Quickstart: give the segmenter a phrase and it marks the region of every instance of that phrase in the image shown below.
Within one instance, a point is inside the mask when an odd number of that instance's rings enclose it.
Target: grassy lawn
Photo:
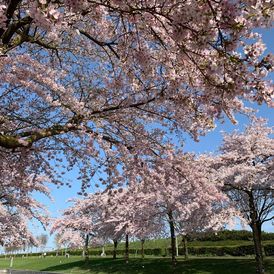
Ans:
[[[235,258],[229,257],[207,258],[192,258],[186,261],[179,259],[177,266],[174,268],[171,266],[169,258],[158,258],[152,257],[142,260],[138,258],[132,258],[128,264],[121,258],[114,260],[111,258],[92,257],[88,262],[83,261],[81,257],[75,256],[71,256],[70,258],[56,257],[39,258],[35,257],[23,258],[15,258],[13,268],[18,269],[39,270],[44,271],[78,274],[82,273],[95,274],[106,274],[110,273],[121,274],[131,274],[135,273],[146,274],[176,274],[247,274],[255,273],[255,267],[254,260],[249,258]],[[266,258],[267,274],[274,274],[274,258]],[[9,267],[9,259],[0,259],[0,269],[5,269]]]

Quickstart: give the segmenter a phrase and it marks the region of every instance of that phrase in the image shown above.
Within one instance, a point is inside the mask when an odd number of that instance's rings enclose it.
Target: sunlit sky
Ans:
[[[233,125],[228,119],[223,123],[217,123],[215,130],[209,133],[205,136],[200,138],[200,142],[196,142],[185,134],[184,150],[190,152],[200,153],[207,152],[215,152],[218,148],[222,141],[222,131],[226,132],[230,132],[236,129],[242,131],[245,126],[248,122],[248,118],[243,115],[237,115],[238,125]],[[76,197],[79,190],[81,186],[80,182],[77,182],[77,172],[73,172],[68,175],[74,182],[71,189],[65,186],[59,189],[53,186],[51,186],[53,202],[46,198],[39,195],[37,196],[41,202],[47,205],[49,211],[51,212],[52,216],[60,216],[62,210],[68,206],[67,200],[72,197]],[[260,106],[254,105],[252,106],[258,110],[257,116],[263,117],[268,119],[268,123],[270,126],[274,126],[274,109],[270,109],[265,105]],[[274,39],[273,41],[274,34],[274,30],[267,30],[265,31],[260,31],[267,46],[267,52],[274,52]],[[263,226],[263,231],[274,232],[274,226],[270,223],[268,223]],[[35,235],[38,235],[42,233],[47,233],[40,226],[36,227],[32,229]],[[54,248],[54,244],[53,237],[51,236],[48,243],[47,247],[50,249]],[[90,192],[95,191],[95,188],[91,187]],[[237,229],[242,229],[239,225],[234,228]],[[274,79],[273,74],[270,78]]]

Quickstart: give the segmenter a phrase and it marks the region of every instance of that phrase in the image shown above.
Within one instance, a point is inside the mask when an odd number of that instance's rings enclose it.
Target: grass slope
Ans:
[[[192,241],[188,242],[188,246],[191,247],[207,247],[230,246],[249,245],[253,245],[253,241],[237,240],[226,240],[224,241]],[[163,239],[149,240],[145,241],[144,247],[147,248],[151,249],[156,248],[160,248],[164,249],[170,247],[170,240],[168,237],[167,239]],[[139,241],[134,241],[129,244],[130,249],[140,249],[141,247],[141,242]],[[112,250],[113,248],[113,244],[107,244],[105,248],[107,250]],[[124,244],[125,243],[121,242],[118,245],[118,249],[124,249]],[[263,244],[274,244],[274,241],[268,240],[270,241],[263,241]],[[178,237],[178,243],[179,247],[182,246],[182,242],[180,237]],[[101,250],[101,248],[90,248],[90,250]]]
[[[69,258],[54,257],[40,258],[35,257],[23,258],[15,258],[13,268],[18,269],[38,270],[43,271],[77,274],[132,274],[136,273],[145,274],[196,274],[250,274],[255,273],[255,264],[253,259],[247,258],[196,258],[192,258],[186,261],[179,259],[176,268],[171,267],[170,258],[147,258],[143,260],[136,258],[131,258],[128,264],[121,258],[114,260],[111,258],[106,258],[92,257],[87,263],[80,257],[71,257]],[[274,257],[266,259],[267,274],[274,274]],[[0,259],[0,269],[5,269],[9,267],[9,259]]]

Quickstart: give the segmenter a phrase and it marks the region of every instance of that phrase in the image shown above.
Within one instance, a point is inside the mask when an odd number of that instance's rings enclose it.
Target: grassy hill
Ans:
[[[224,240],[222,241],[189,241],[188,244],[189,247],[220,247],[220,246],[224,247],[226,246],[253,245],[253,244],[252,240]],[[162,249],[169,248],[170,246],[170,239],[169,238],[165,239],[145,240],[144,247],[149,249],[160,248],[164,248]],[[140,249],[141,247],[141,242],[139,241],[134,241],[129,243],[129,245],[131,249]],[[268,241],[263,241],[263,244],[266,245],[270,244],[274,245],[274,240],[266,240]],[[110,243],[105,246],[106,251],[107,250],[112,250],[114,246]],[[177,242],[178,240],[178,246],[182,248],[182,241],[181,237],[178,237]],[[121,242],[118,245],[118,249],[124,249],[124,244],[125,243]],[[97,248],[92,248],[89,250],[101,250],[101,246]]]

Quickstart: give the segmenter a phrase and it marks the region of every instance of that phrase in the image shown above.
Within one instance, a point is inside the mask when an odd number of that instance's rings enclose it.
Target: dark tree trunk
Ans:
[[[262,224],[260,221],[257,210],[256,209],[255,203],[252,191],[251,190],[248,194],[249,198],[250,220],[251,219],[250,225],[252,230],[255,254],[256,266],[256,272],[257,274],[261,274],[265,273],[265,271],[263,263],[263,251],[261,237],[261,228]]]
[[[261,224],[254,222],[256,223],[251,224],[251,226],[253,234],[254,247],[255,251],[256,269],[256,273],[260,274],[265,273],[263,262],[263,250],[261,238]]]
[[[126,235],[125,250],[125,260],[127,264],[129,260],[129,237],[127,233]]]
[[[113,259],[116,259],[117,257],[117,252],[118,240],[113,240],[114,244],[113,255]]]
[[[172,211],[169,211],[168,214],[170,230],[171,242],[171,251],[172,265],[175,266],[177,262],[176,259],[176,244],[175,231],[173,218]]]
[[[141,242],[141,256],[143,260],[144,258],[144,247],[145,239],[142,239]]]
[[[88,248],[89,240],[89,234],[87,234],[86,237],[85,241],[84,252],[85,260],[89,260],[89,252]]]
[[[187,260],[188,258],[188,248],[187,235],[183,235],[182,238],[182,239],[184,250],[185,259]]]

